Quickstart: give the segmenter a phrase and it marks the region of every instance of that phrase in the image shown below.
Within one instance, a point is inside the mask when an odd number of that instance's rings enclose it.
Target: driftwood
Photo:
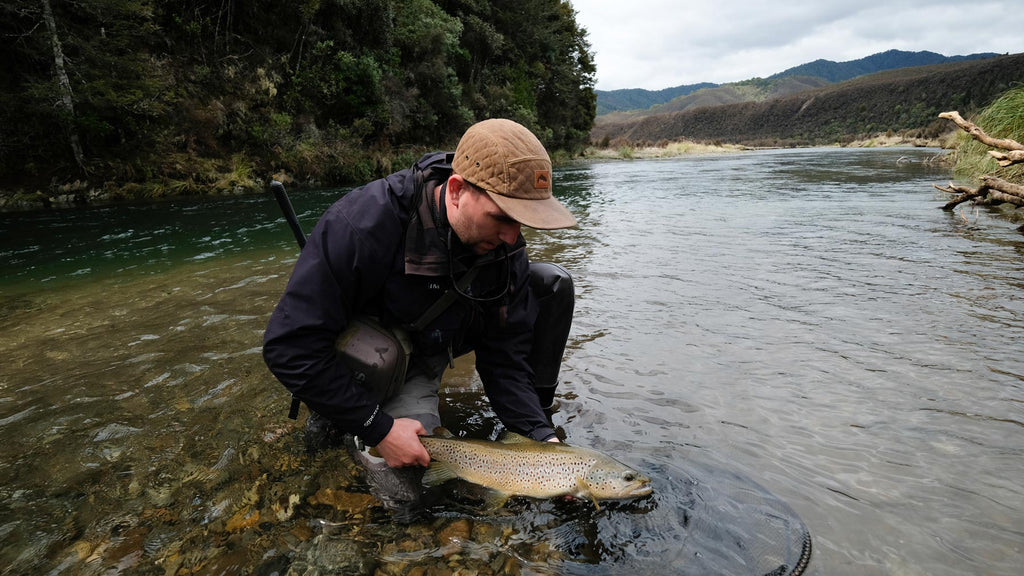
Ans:
[[[1006,153],[995,151],[989,151],[989,154],[996,159],[1001,167],[1007,167],[1019,163],[1024,163],[1024,150],[1013,150]]]
[[[978,202],[987,201],[987,203],[1010,203],[1019,207],[1024,206],[1024,186],[989,175],[982,177],[982,185],[976,189],[950,184],[946,187],[933,185],[937,190],[958,195],[943,206],[943,210],[951,210],[961,203],[970,200]],[[940,118],[951,120],[976,140],[986,145],[1007,151],[989,151],[990,155],[997,160],[1000,166],[1005,167],[1024,162],[1024,145],[1012,139],[995,138],[987,134],[978,126],[962,118],[956,110],[939,114]]]
[[[991,147],[1006,150],[1011,150],[1024,151],[1024,144],[1019,143],[1011,139],[1005,139],[995,138],[986,134],[981,128],[970,122],[962,118],[957,111],[952,111],[939,114],[940,118],[951,120],[975,139]]]
[[[1008,202],[1020,206],[1024,206],[1024,185],[1012,183],[993,176],[986,176],[982,178],[983,185],[988,185],[990,189],[990,196],[995,200],[1002,202]]]
[[[958,195],[943,206],[943,210],[951,210],[963,202],[974,199],[988,197],[992,203],[1010,203],[1020,207],[1024,205],[1024,186],[1012,183],[993,176],[984,176],[982,180],[982,185],[975,189],[950,183],[946,186],[933,185],[937,190]]]

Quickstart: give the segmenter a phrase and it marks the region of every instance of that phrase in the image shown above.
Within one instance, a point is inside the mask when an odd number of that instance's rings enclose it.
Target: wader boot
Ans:
[[[535,377],[534,385],[542,407],[548,415],[556,408],[554,398],[558,381],[559,371],[571,326],[574,309],[574,289],[572,277],[565,269],[555,264],[539,262],[530,264],[530,289],[539,305],[539,311],[534,330],[534,341],[529,358],[529,362],[534,371]]]

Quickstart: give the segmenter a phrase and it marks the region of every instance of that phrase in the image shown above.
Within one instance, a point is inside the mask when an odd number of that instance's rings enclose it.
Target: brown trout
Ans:
[[[498,442],[455,438],[439,428],[435,436],[421,436],[420,440],[433,460],[423,478],[423,485],[433,486],[457,478],[491,489],[486,501],[487,508],[501,507],[511,495],[537,498],[568,496],[591,500],[599,510],[598,500],[635,498],[651,493],[650,479],[639,472],[597,451],[561,443],[541,442],[511,433]]]

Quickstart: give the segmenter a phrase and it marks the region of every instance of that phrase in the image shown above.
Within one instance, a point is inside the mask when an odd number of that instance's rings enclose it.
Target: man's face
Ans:
[[[449,192],[446,198],[448,205],[448,216],[450,225],[463,244],[469,247],[477,254],[484,254],[504,244],[514,244],[521,231],[521,224],[510,217],[493,201],[487,193],[474,187],[456,175],[449,182]],[[458,183],[453,183],[456,178]]]

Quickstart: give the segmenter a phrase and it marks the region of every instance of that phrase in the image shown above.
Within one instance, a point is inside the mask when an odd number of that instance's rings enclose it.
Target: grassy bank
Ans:
[[[732,153],[762,148],[737,144],[717,143],[705,143],[683,140],[671,142],[663,142],[656,145],[632,145],[620,142],[604,146],[590,146],[582,154],[583,159],[613,159],[620,160],[665,158],[692,155]],[[920,147],[953,148],[957,142],[957,134],[952,130],[940,137],[924,138],[916,135],[896,134],[892,132],[880,133],[871,137],[847,142],[834,144],[834,146],[853,148],[892,147],[907,146]]]
[[[984,175],[993,175],[1011,182],[1024,183],[1024,164],[1002,168],[988,153],[992,148],[974,139],[967,133],[961,131],[957,133],[954,170],[957,177],[970,180],[977,180]],[[1015,140],[1020,143],[1024,143],[1024,86],[1019,86],[1008,91],[977,115],[974,122],[990,136]]]
[[[582,157],[588,159],[644,159],[674,157],[680,156],[737,152],[748,149],[747,147],[731,144],[710,144],[687,141],[673,142],[647,146],[634,146],[626,144],[605,147],[595,146],[589,147],[583,152]]]

